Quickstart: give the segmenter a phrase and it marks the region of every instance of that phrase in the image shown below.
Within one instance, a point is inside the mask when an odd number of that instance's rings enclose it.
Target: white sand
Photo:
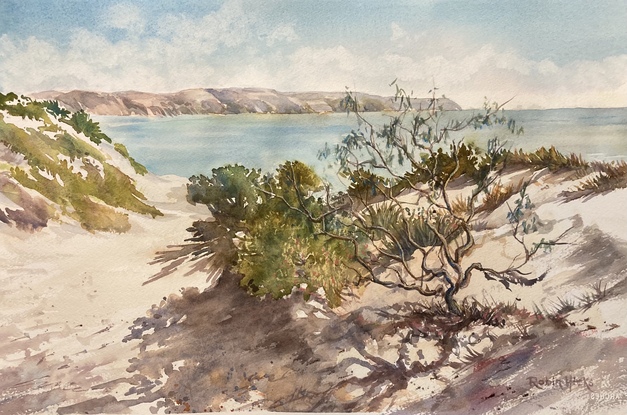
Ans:
[[[20,365],[26,356],[44,353],[48,368],[21,371],[19,382],[28,382],[43,375],[51,375],[52,381],[34,388],[40,392],[56,388],[71,389],[81,376],[76,376],[77,369],[85,371],[83,389],[125,374],[129,359],[136,354],[136,342],[121,343],[134,319],[143,315],[152,305],[160,302],[163,297],[176,292],[183,286],[205,286],[206,275],[200,274],[182,278],[183,271],[144,286],[146,279],[160,270],[160,265],[149,265],[157,251],[165,249],[167,245],[180,244],[189,235],[186,230],[194,220],[206,218],[209,214],[205,205],[192,206],[185,201],[185,178],[149,176],[140,180],[139,188],[150,196],[159,196],[157,202],[149,200],[166,215],[155,219],[131,213],[132,230],[125,234],[100,233],[92,234],[73,224],[49,223],[49,227],[33,234],[26,233],[2,224],[2,241],[0,245],[0,301],[2,309],[0,316],[0,370]],[[70,364],[68,368],[49,374],[48,370]],[[90,393],[86,391],[76,395],[83,401]],[[2,392],[1,398],[16,394],[10,390]]]
[[[188,286],[206,287],[206,274],[183,277],[185,269],[145,286],[143,282],[160,270],[160,265],[149,265],[156,252],[169,245],[181,243],[188,235],[186,228],[195,220],[209,216],[206,206],[190,206],[185,200],[185,178],[148,176],[139,179],[138,187],[166,216],[155,218],[131,214],[132,230],[126,234],[90,233],[73,224],[52,223],[44,230],[31,234],[1,224],[2,238],[0,245],[0,299],[2,310],[0,314],[0,370],[15,368],[16,378],[0,392],[0,399],[12,399],[27,394],[43,396],[49,391],[62,390],[66,395],[63,406],[102,395],[102,390],[90,388],[127,375],[128,360],[137,355],[137,342],[121,342],[135,318],[142,316],[153,304],[157,304],[166,296]],[[568,280],[579,269],[562,261],[583,242],[577,232],[586,227],[597,227],[601,232],[624,242],[627,236],[627,222],[624,209],[627,204],[627,189],[589,199],[560,204],[551,194],[543,193],[545,203],[538,206],[537,213],[541,219],[553,223],[553,227],[544,231],[547,237],[555,236],[571,225],[577,225],[577,231],[566,239],[570,244],[538,258],[532,265],[535,270],[550,269],[551,277],[532,287],[513,287],[509,292],[500,284],[477,276],[463,293],[480,299],[493,298],[498,301],[519,301],[520,305],[531,309],[534,304],[544,305],[560,296],[573,296],[589,288],[589,283]],[[624,311],[625,298],[619,297],[597,305],[588,311],[578,311],[571,317],[578,325],[593,324],[598,328],[589,335],[606,338],[627,336],[627,322]],[[370,285],[359,302],[345,305],[344,312],[365,304],[373,306],[415,300],[413,296]],[[501,239],[492,239],[496,235],[507,235],[507,224],[489,232],[474,257],[500,261],[494,255],[509,248]],[[55,412],[58,403],[40,403],[41,413]],[[119,390],[112,386],[107,392],[123,399],[129,384]],[[535,202],[546,189],[534,186],[532,198]],[[619,327],[610,331],[603,331],[613,323]],[[147,412],[147,407],[140,405],[137,413]]]

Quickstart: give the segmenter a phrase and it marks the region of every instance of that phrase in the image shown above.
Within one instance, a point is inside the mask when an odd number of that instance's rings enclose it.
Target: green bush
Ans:
[[[355,274],[346,271],[345,265],[351,254],[349,245],[340,241],[313,234],[302,223],[286,222],[281,212],[275,212],[256,221],[249,235],[239,249],[236,269],[243,277],[240,283],[253,294],[262,296],[268,294],[274,298],[280,298],[290,294],[294,288],[302,292],[306,299],[321,287],[330,306],[338,306],[341,302],[342,289],[355,278]]]
[[[241,285],[254,295],[278,298],[288,295],[296,288],[306,297],[322,288],[330,305],[339,305],[342,291],[354,274],[347,274],[344,267],[351,257],[353,246],[345,241],[330,238],[319,231],[325,227],[334,227],[324,216],[326,209],[322,200],[315,195],[322,189],[322,180],[304,163],[287,161],[273,173],[262,176],[260,171],[239,165],[230,165],[212,170],[211,177],[201,175],[191,177],[188,187],[188,200],[193,203],[206,203],[215,220],[196,223],[193,230],[198,248],[204,250],[200,255],[223,255],[233,260],[226,266],[231,266],[242,275]],[[226,247],[226,252],[217,252],[216,246]],[[216,228],[225,229],[222,233],[215,233]],[[230,245],[228,241],[239,241]],[[219,261],[224,265],[229,261]]]
[[[103,140],[111,144],[112,140],[100,130],[99,123],[92,120],[89,115],[84,110],[80,110],[71,114],[70,118],[62,118],[61,121],[71,126],[76,132],[85,134],[91,141],[99,145]]]
[[[201,203],[206,205],[216,219],[231,227],[254,217],[259,206],[258,198],[264,198],[258,190],[260,183],[260,171],[239,165],[228,166],[213,169],[211,178],[203,175],[192,176],[188,185],[188,202],[193,203]]]

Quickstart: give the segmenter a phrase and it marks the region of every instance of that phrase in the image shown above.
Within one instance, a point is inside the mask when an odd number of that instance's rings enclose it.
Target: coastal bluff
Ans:
[[[253,88],[245,88],[205,89],[199,88],[170,93],[153,93],[133,91],[113,92],[99,92],[76,90],[66,92],[48,91],[31,94],[35,99],[55,100],[71,111],[83,110],[95,115],[138,116],[169,116],[203,114],[230,114],[253,113],[295,114],[339,112],[345,111],[340,105],[346,94],[342,92],[280,92],[273,89]],[[365,112],[397,110],[398,106],[393,97],[385,97],[362,93],[356,95]],[[439,98],[436,104],[447,110],[462,110],[458,104],[447,98]],[[430,102],[430,98],[418,98],[413,101],[414,108],[427,108]]]

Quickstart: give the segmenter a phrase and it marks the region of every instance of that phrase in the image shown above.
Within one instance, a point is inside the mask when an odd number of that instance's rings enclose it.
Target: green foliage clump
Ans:
[[[148,171],[145,166],[138,162],[132,157],[130,156],[127,148],[123,144],[119,143],[114,143],[114,149],[125,158],[127,159],[137,174],[144,175],[148,173]]]
[[[48,113],[58,118],[67,118],[72,112],[60,106],[58,101],[54,100],[55,101],[42,101],[40,102]]]
[[[83,110],[79,110],[79,111],[72,113],[69,118],[61,118],[61,121],[71,126],[76,132],[85,134],[91,141],[99,145],[103,140],[112,144],[112,140],[100,130],[99,123],[92,120],[89,115]]]
[[[404,179],[398,182],[397,187],[400,191],[410,187],[407,183],[422,183],[429,184],[437,188],[441,188],[449,184],[450,181],[463,177],[478,182],[484,180],[492,169],[494,160],[487,154],[481,152],[474,146],[463,143],[456,147],[450,147],[446,150],[440,147],[431,154],[423,154],[421,158],[421,162],[405,175]]]
[[[365,228],[373,230],[370,239],[374,242],[381,241],[383,245],[387,255],[403,258],[411,258],[415,251],[421,248],[440,246],[443,242],[437,237],[436,230],[449,242],[461,234],[461,230],[458,224],[451,215],[442,215],[440,211],[428,212],[421,210],[414,212],[408,212],[406,208],[402,208],[397,205],[386,203],[365,207]],[[432,227],[427,223],[431,221]]]
[[[43,106],[39,102],[33,101],[27,97],[19,97],[14,93],[4,94],[0,93],[0,110],[5,110],[11,115],[34,120],[41,120],[50,123],[50,121]],[[10,102],[17,101],[14,103]]]
[[[73,113],[64,108],[59,105],[58,101],[34,101],[30,98],[25,96],[19,97],[14,93],[4,94],[0,93],[0,110],[5,110],[11,115],[18,116],[35,120],[43,121],[47,124],[51,123],[48,114],[52,115],[64,123],[72,127],[78,133],[84,133],[93,143],[100,144],[103,140],[112,144],[111,138],[101,131],[99,123],[92,120],[89,114],[82,110]]]
[[[349,173],[345,175],[349,181],[347,192],[349,196],[361,201],[365,204],[369,204],[377,200],[382,200],[381,195],[392,190],[392,180],[385,178],[370,171],[360,168],[347,172]]]
[[[192,203],[199,203],[206,204],[216,219],[237,231],[243,222],[254,217],[259,206],[259,196],[257,189],[260,179],[260,170],[252,170],[240,165],[236,165],[213,169],[211,178],[203,175],[192,176],[188,185],[188,200]]]
[[[525,152],[522,150],[508,151],[503,153],[501,157],[503,163],[508,166],[518,166],[538,168],[547,168],[552,171],[556,171],[562,169],[577,169],[589,167],[589,164],[580,156],[573,154],[565,155],[560,152],[553,146],[548,149],[543,147],[533,152]]]
[[[13,151],[24,155],[30,168],[28,172],[18,167],[13,167],[10,174],[23,186],[35,190],[61,207],[64,213],[78,220],[84,228],[91,230],[113,230],[122,232],[128,229],[126,215],[116,212],[111,207],[122,208],[136,212],[153,216],[162,215],[159,211],[143,202],[144,196],[136,189],[132,180],[115,167],[107,163],[103,155],[91,146],[65,133],[60,133],[55,140],[42,133],[36,131],[26,132],[12,125],[0,123],[0,140]],[[85,176],[75,171],[64,156],[72,161],[80,159]],[[99,221],[97,212],[106,212],[106,216],[117,219]],[[95,198],[106,205],[95,209],[96,202],[91,198]]]
[[[192,177],[188,186],[188,201],[206,204],[212,213],[214,220],[198,224],[194,228],[196,242],[202,245],[203,252],[197,251],[200,255],[220,256],[218,263],[233,266],[242,276],[241,285],[253,294],[280,298],[290,294],[295,287],[307,297],[322,288],[330,305],[339,305],[342,290],[352,276],[345,276],[344,267],[352,246],[344,241],[333,239],[317,231],[316,223],[325,222],[323,202],[314,195],[322,189],[322,181],[310,168],[301,162],[285,162],[271,175],[261,175],[261,171],[238,165],[231,165],[214,169],[210,178],[202,175]],[[216,250],[217,246],[223,247],[225,251]],[[304,210],[295,209],[297,205]]]
[[[265,216],[252,227],[249,239],[240,247],[236,270],[244,276],[240,283],[255,295],[270,295],[274,298],[281,298],[291,293],[294,288],[302,292],[306,300],[321,287],[330,306],[338,306],[341,302],[343,289],[355,276],[346,272],[345,263],[352,253],[347,243],[311,233],[303,224],[285,222],[282,214],[278,212],[272,215]]]
[[[14,92],[10,92],[6,94],[0,93],[0,109],[5,109],[12,105],[8,104],[13,101],[19,100],[17,94],[13,93]]]

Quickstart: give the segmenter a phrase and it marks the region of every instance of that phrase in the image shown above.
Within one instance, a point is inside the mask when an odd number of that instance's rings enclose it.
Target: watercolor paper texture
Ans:
[[[627,411],[627,50],[627,9],[623,1],[276,1],[0,1],[0,414],[159,413],[234,411],[478,414],[621,414]]]

